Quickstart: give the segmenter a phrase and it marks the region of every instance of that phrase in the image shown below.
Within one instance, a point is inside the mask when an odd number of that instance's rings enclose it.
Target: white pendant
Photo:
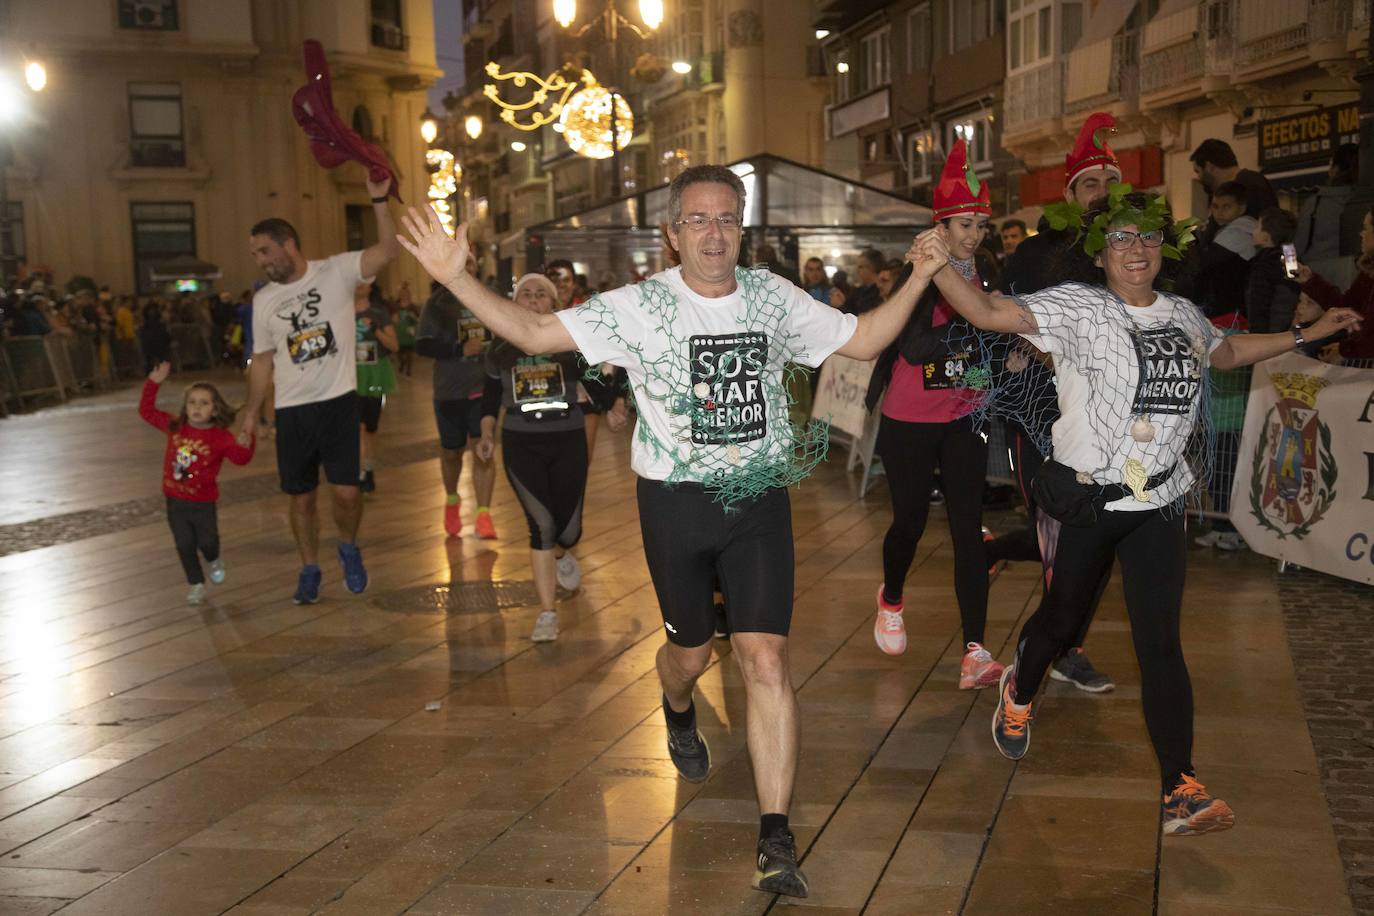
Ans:
[[[1152,441],[1155,437],[1156,431],[1154,425],[1146,417],[1136,417],[1132,423],[1130,429],[1130,435],[1135,442],[1145,443]]]
[[[732,465],[739,465],[741,458],[741,451],[738,445],[730,444],[727,449],[725,457],[727,462]]]
[[[710,393],[710,387],[708,383],[703,381],[704,382],[699,382],[694,385],[693,392],[697,398],[706,398]]]

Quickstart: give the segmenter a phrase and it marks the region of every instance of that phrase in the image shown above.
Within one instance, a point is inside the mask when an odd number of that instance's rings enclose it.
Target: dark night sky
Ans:
[[[437,65],[447,73],[429,92],[429,102],[432,112],[442,113],[442,98],[448,90],[459,88],[463,83],[462,0],[433,0],[433,12],[435,27]]]

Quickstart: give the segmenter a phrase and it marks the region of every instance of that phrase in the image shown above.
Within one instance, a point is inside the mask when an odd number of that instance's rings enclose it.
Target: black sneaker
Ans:
[[[1115,685],[1110,677],[1095,669],[1081,648],[1073,648],[1053,662],[1049,673],[1052,679],[1073,684],[1076,688],[1091,693],[1100,693],[1112,691]]]
[[[752,880],[752,886],[761,891],[801,898],[808,897],[809,885],[797,862],[795,839],[790,830],[780,829],[768,837],[759,841],[758,848],[757,869]]]
[[[992,732],[997,749],[1005,757],[1012,760],[1019,760],[1026,754],[1029,745],[1032,716],[1030,706],[1020,711],[1013,708],[1016,685],[1016,663],[1003,669],[999,689],[999,698],[992,722]]]
[[[360,490],[365,493],[375,492],[376,488],[374,473],[372,470],[366,470],[359,482]]]
[[[684,780],[695,783],[704,781],[710,773],[710,752],[706,741],[694,724],[688,728],[677,728],[667,718],[668,702],[665,695],[662,700],[667,726],[667,745],[671,760]]]

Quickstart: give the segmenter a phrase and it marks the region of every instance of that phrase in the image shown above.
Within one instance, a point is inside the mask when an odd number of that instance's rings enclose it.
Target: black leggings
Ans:
[[[212,562],[218,559],[220,550],[217,520],[217,504],[212,502],[194,502],[167,497],[168,524],[171,529],[179,558],[184,570],[188,584],[200,584],[205,581],[198,554],[203,554],[207,561]]]
[[[886,600],[900,602],[903,585],[926,525],[935,469],[939,467],[954,555],[955,585],[965,642],[983,643],[986,620],[988,583],[986,558],[982,534],[982,497],[987,465],[987,445],[968,417],[948,423],[908,423],[882,417],[876,448],[882,458],[893,507],[893,519],[883,544],[884,589]]]
[[[1103,577],[1109,573],[1114,554],[1119,561],[1134,648],[1141,673],[1143,711],[1149,734],[1159,761],[1164,791],[1172,789],[1181,773],[1191,774],[1193,707],[1191,685],[1180,642],[1180,615],[1186,560],[1185,521],[1179,505],[1168,510],[1104,511],[1093,527],[1060,526],[1048,595],[1020,632],[1016,673],[1016,703],[1031,702],[1053,660],[1072,646],[1096,602]]]
[[[530,532],[532,550],[549,550],[559,546],[569,549],[580,540],[582,508],[588,469],[588,459],[585,432],[581,427],[573,430],[537,433],[503,430],[503,456],[506,475],[526,514]]]

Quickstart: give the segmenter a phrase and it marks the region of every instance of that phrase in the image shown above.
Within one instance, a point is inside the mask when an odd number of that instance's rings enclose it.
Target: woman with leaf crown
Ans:
[[[1186,552],[1184,501],[1205,478],[1210,446],[1206,432],[1208,368],[1226,369],[1251,364],[1302,345],[1304,333],[1316,338],[1359,326],[1359,317],[1350,309],[1333,309],[1307,332],[1222,336],[1192,302],[1165,291],[1172,266],[1191,241],[1193,219],[1175,222],[1165,199],[1113,183],[1106,199],[1086,211],[1074,201],[1046,209],[1052,225],[1078,233],[1062,276],[1076,279],[1016,298],[991,297],[946,268],[934,275],[944,299],[976,329],[1020,336],[1053,358],[1059,415],[1052,428],[1052,454],[1031,483],[1039,507],[1063,523],[1053,560],[1048,597],[1023,627],[1013,662],[1003,673],[991,729],[1001,754],[1019,760],[1029,748],[1033,701],[1053,659],[1073,643],[1106,567],[1118,558],[1141,684],[1144,717],[1160,767],[1164,832],[1169,835],[1196,834],[1233,827],[1235,813],[1198,781],[1192,764],[1193,700],[1179,638]],[[950,251],[950,233],[942,225],[923,234],[916,245],[927,257]]]

